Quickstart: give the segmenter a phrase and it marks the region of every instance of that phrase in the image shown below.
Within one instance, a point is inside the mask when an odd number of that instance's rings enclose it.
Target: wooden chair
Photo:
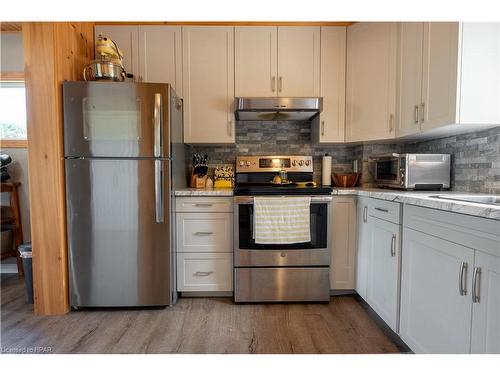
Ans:
[[[13,247],[12,251],[3,253],[1,255],[1,260],[11,257],[16,257],[19,276],[23,276],[24,272],[21,259],[19,255],[18,248],[23,242],[23,237],[20,210],[18,188],[21,184],[18,182],[1,182],[1,192],[9,193],[10,199],[10,206],[1,206],[2,213],[1,220],[1,231],[8,230],[12,230],[13,236]],[[5,211],[7,211],[8,215],[4,215]]]

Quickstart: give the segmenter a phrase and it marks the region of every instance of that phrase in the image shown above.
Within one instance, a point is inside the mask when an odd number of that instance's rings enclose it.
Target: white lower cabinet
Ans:
[[[473,299],[472,322],[471,353],[500,353],[500,257],[476,251],[474,269],[472,276],[475,281],[473,285]]]
[[[398,326],[399,273],[400,245],[400,225],[370,216],[368,256],[368,271],[366,295],[366,301],[389,326],[393,330],[397,332]]]
[[[330,288],[333,290],[353,290],[355,287],[355,265],[356,243],[356,211],[355,198],[351,197],[333,197],[332,222],[332,247],[330,273]]]
[[[401,304],[400,335],[406,344],[416,353],[500,353],[500,224],[498,220],[487,219],[426,208],[405,205],[402,259]]]
[[[470,294],[471,288],[470,272],[474,261],[474,250],[469,248],[422,233],[405,227],[404,234],[402,265],[401,305],[400,336],[415,353],[469,353],[470,338],[471,304]],[[465,287],[461,294],[461,284]],[[458,282],[461,277],[463,283]]]
[[[177,288],[178,292],[233,292],[233,209],[231,197],[177,197],[176,202],[176,228]]]
[[[209,292],[221,292],[232,291],[232,253],[177,253],[177,270],[178,274],[177,279],[178,287],[178,291],[185,292],[198,292],[202,291]]]
[[[365,301],[367,298],[367,283],[369,258],[369,237],[368,204],[369,198],[359,197],[357,203],[357,241],[356,245],[357,249],[356,256],[356,291]]]

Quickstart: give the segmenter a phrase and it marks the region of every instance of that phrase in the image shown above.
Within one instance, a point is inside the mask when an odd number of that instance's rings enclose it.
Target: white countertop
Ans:
[[[431,208],[492,219],[500,220],[500,206],[478,203],[458,201],[454,201],[430,197],[437,195],[445,196],[462,195],[489,195],[487,194],[479,194],[459,192],[441,192],[437,191],[429,192],[402,191],[386,189],[368,188],[334,188],[332,195],[350,195],[363,196],[391,201]]]
[[[179,189],[175,190],[175,196],[233,196],[233,188],[222,188],[204,189],[188,188]]]
[[[346,195],[363,196],[419,206],[481,217],[491,219],[500,220],[500,206],[468,202],[444,200],[446,199],[431,198],[434,195],[454,195],[461,194],[474,195],[473,193],[453,192],[424,192],[404,191],[373,188],[333,188],[333,195]],[[187,188],[175,190],[175,196],[233,196],[233,189],[202,189]],[[478,195],[488,195],[486,194],[475,194]]]

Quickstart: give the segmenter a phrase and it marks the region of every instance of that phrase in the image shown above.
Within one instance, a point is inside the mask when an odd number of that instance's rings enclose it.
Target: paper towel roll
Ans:
[[[332,182],[331,178],[332,162],[332,157],[327,155],[324,155],[322,161],[322,185],[326,186],[330,186]]]

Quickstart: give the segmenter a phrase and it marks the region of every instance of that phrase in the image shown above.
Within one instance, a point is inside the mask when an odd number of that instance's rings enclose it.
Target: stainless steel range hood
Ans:
[[[308,121],[317,116],[321,111],[323,98],[293,97],[289,98],[283,97],[267,97],[263,98],[257,97],[235,97],[235,114],[236,120],[245,121],[265,121],[288,120]]]

